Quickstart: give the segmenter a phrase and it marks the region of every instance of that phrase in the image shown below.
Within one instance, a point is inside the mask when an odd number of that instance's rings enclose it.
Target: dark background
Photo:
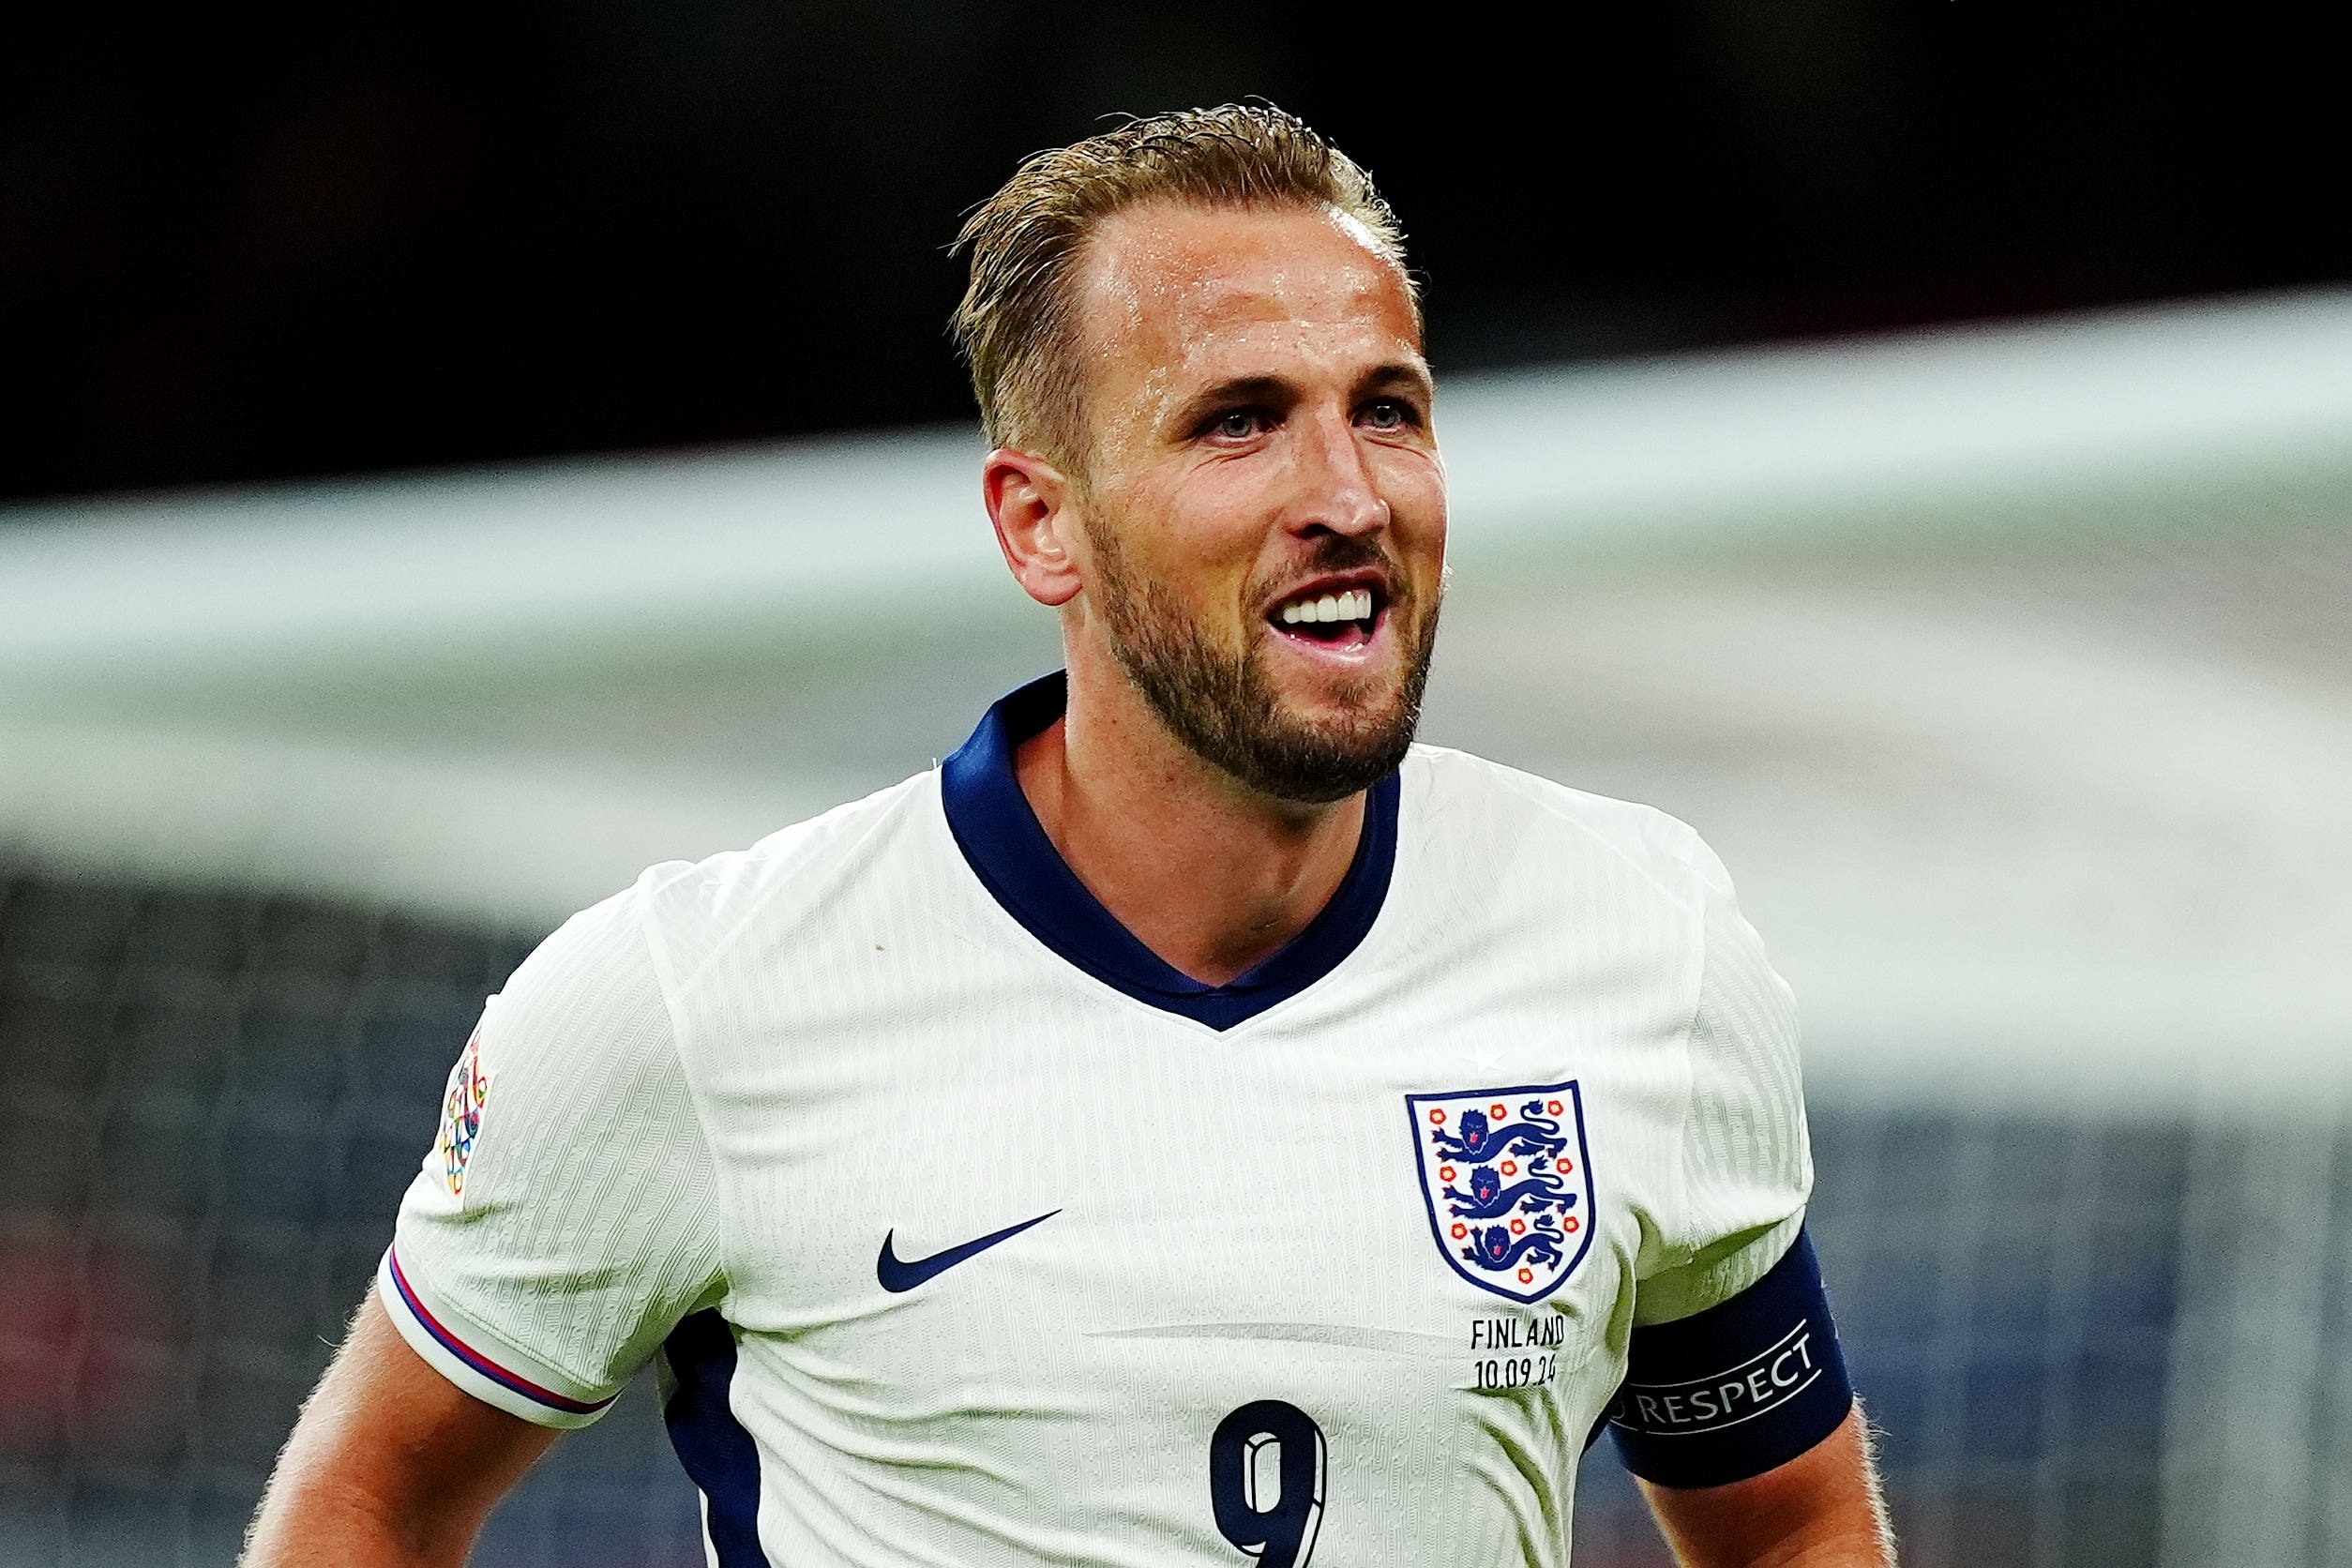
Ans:
[[[1611,355],[2341,279],[2352,272],[2339,73],[2331,52],[2250,10],[1687,0],[1573,11],[1545,23],[1479,20],[1479,8],[1001,4],[387,0],[260,15],[220,8],[46,7],[12,21],[0,77],[0,498],[203,484],[742,440],[969,415],[969,397],[942,333],[960,279],[944,249],[961,217],[1032,148],[1085,135],[1103,114],[1263,95],[1304,114],[1371,168],[1404,218],[1431,289],[1432,349],[1441,369]]]

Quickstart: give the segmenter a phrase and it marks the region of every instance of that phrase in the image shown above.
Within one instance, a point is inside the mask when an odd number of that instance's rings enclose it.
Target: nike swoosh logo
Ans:
[[[877,1259],[876,1276],[882,1289],[895,1294],[912,1289],[940,1274],[1019,1233],[1058,1214],[1059,1210],[1016,1224],[961,1244],[918,1259],[901,1260],[894,1253],[895,1229],[887,1233]]]

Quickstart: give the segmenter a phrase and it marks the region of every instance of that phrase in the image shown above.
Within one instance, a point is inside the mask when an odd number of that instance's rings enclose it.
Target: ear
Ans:
[[[1035,601],[1056,609],[1077,596],[1083,585],[1078,556],[1079,522],[1072,507],[1073,487],[1061,472],[1039,457],[1012,448],[999,448],[988,455],[983,472],[984,501],[1002,550],[1014,577]]]

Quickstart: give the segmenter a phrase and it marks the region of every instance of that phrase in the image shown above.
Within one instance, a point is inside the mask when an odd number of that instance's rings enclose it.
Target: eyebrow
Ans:
[[[1229,405],[1289,401],[1296,393],[1290,383],[1277,376],[1246,376],[1223,381],[1201,390],[1180,406],[1171,422],[1171,428],[1180,432],[1189,430],[1214,410]]]
[[[1434,398],[1434,384],[1425,367],[1411,361],[1394,361],[1376,367],[1359,380],[1358,392],[1394,386],[1399,384],[1426,400]]]

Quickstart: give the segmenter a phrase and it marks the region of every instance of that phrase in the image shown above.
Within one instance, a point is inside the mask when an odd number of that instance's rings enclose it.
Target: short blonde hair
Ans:
[[[1087,448],[1070,286],[1089,240],[1100,224],[1118,211],[1152,201],[1171,199],[1215,207],[1289,204],[1334,209],[1361,222],[1382,251],[1405,271],[1402,228],[1364,171],[1296,116],[1269,105],[1227,105],[1141,117],[1074,144],[1035,153],[965,222],[954,248],[969,254],[970,282],[953,320],[954,336],[969,366],[988,438],[992,445],[1030,449],[1066,467],[1082,460]],[[1405,274],[1419,325],[1419,287]]]

